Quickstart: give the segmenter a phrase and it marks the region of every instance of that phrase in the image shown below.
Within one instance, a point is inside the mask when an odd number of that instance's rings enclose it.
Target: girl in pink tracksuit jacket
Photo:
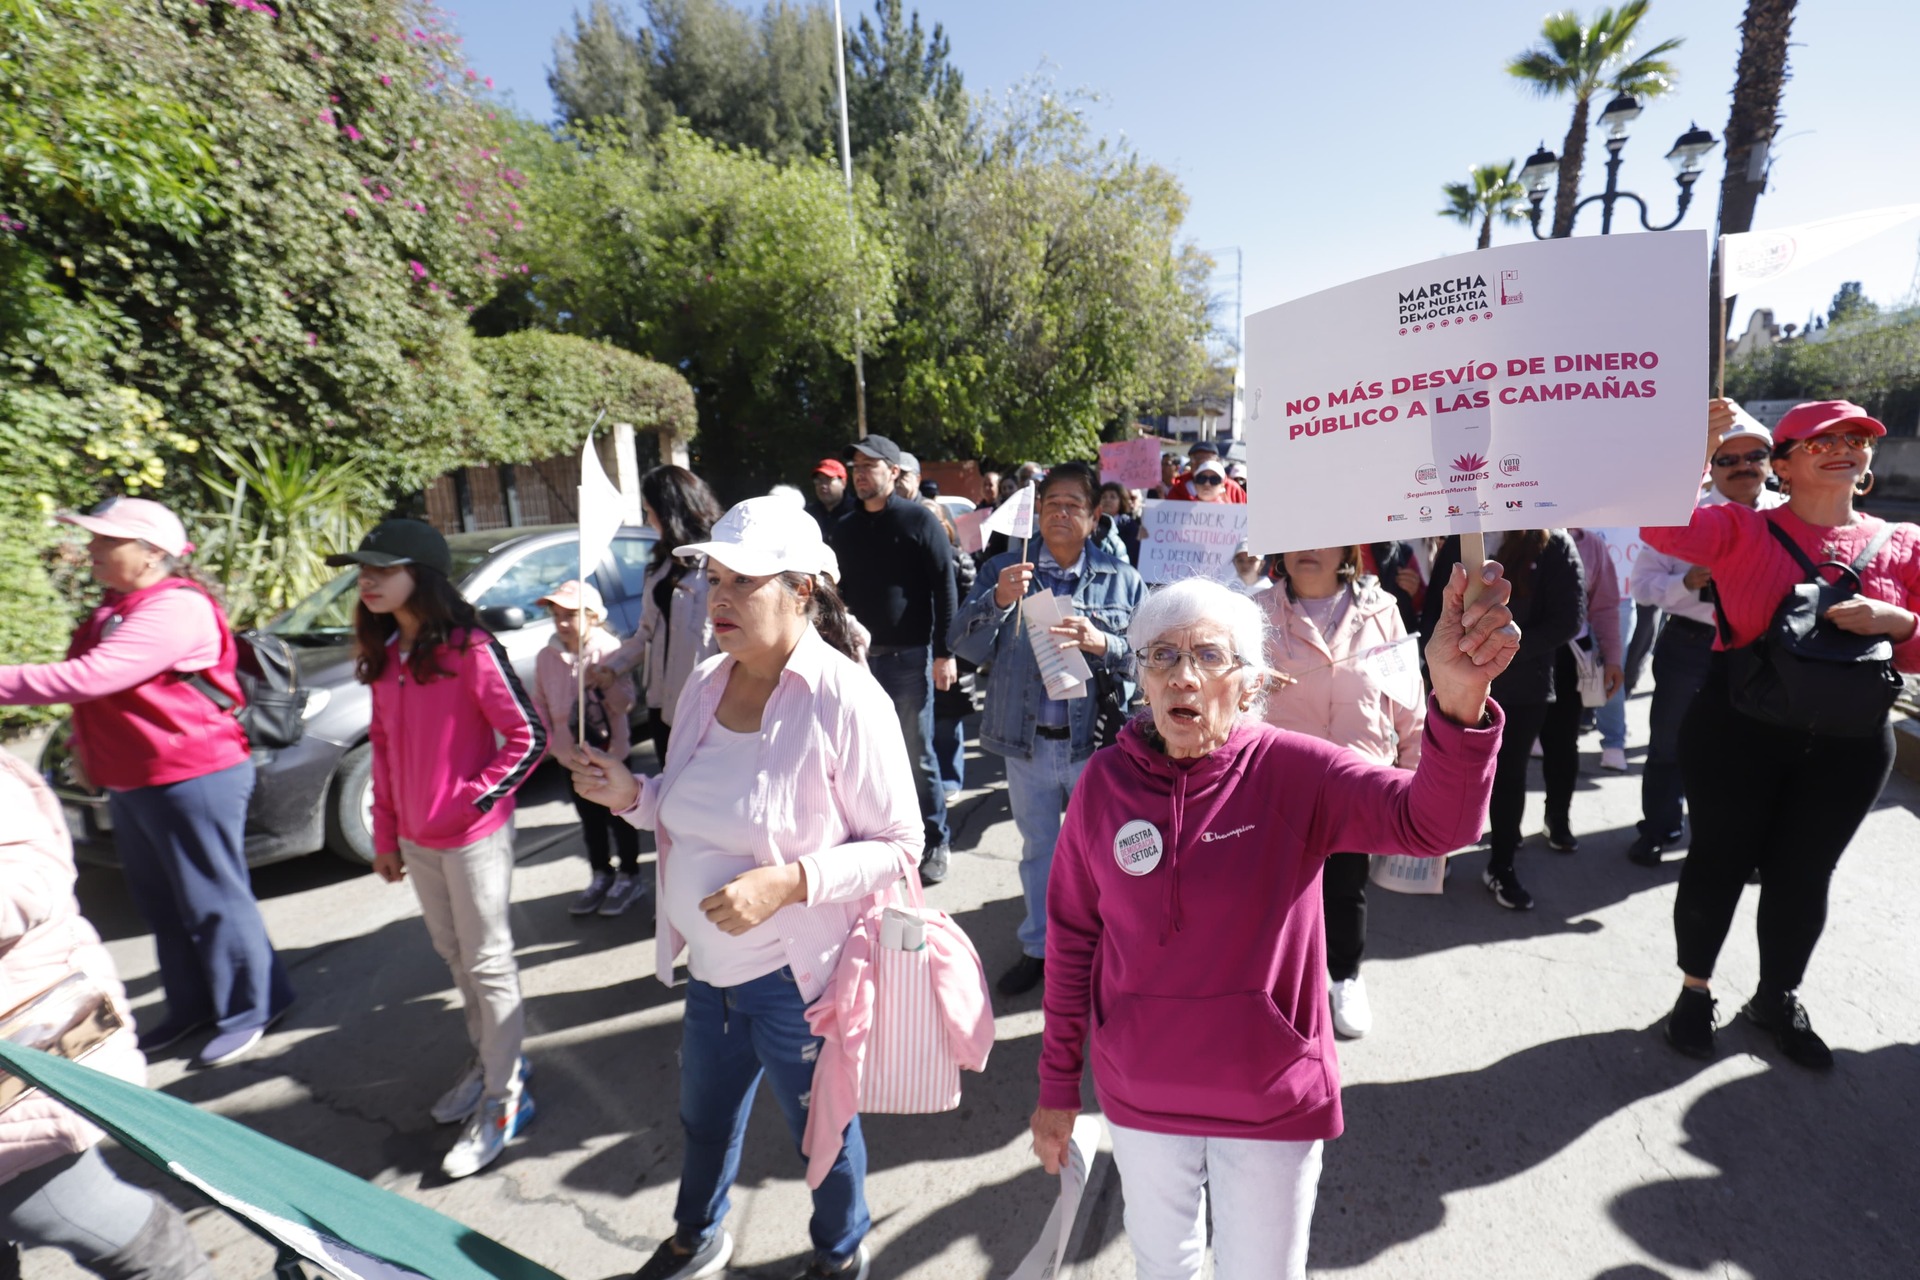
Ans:
[[[503,651],[448,580],[451,558],[445,540],[427,524],[392,519],[373,529],[355,552],[331,557],[329,563],[360,565],[359,607],[356,614],[357,672],[371,690],[375,871],[389,882],[411,879],[436,951],[446,961],[463,999],[473,1060],[431,1110],[437,1122],[466,1124],[442,1165],[447,1177],[464,1177],[489,1164],[534,1113],[521,1052],[524,1018],[508,915],[513,867],[512,824],[514,793],[543,756],[547,734]]]

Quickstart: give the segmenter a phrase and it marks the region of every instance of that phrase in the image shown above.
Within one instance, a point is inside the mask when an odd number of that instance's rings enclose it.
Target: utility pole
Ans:
[[[834,0],[834,13],[836,36],[836,71],[839,95],[840,121],[840,153],[846,190],[850,241],[855,254],[856,268],[859,239],[854,194],[845,57],[845,39],[840,0]],[[859,439],[864,439],[868,436],[863,361],[863,319],[860,306],[855,302],[855,354],[854,361],[857,429]]]

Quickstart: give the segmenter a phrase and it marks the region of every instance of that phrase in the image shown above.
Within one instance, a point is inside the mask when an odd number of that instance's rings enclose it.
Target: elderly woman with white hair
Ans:
[[[1415,771],[1385,767],[1341,746],[1263,722],[1265,624],[1258,604],[1219,583],[1191,579],[1157,591],[1134,613],[1128,633],[1150,709],[1088,763],[1065,817],[1049,884],[1049,955],[1038,1108],[1031,1119],[1036,1152],[1049,1172],[1059,1169],[1079,1104],[1089,1030],[1094,1083],[1126,1190],[1126,1226],[1142,1280],[1201,1275],[1210,1197],[1218,1280],[1303,1276],[1323,1143],[1342,1131],[1334,1037],[1329,1018],[1320,879],[1327,855],[1350,848],[1436,857],[1474,841],[1482,829],[1504,719],[1487,691],[1518,645],[1501,568],[1489,562],[1478,600],[1465,604],[1466,575],[1456,567],[1427,656],[1432,685],[1423,754]]]

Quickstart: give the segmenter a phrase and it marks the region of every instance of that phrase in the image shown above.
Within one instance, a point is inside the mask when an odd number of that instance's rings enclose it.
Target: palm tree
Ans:
[[[1451,218],[1469,227],[1479,218],[1478,249],[1488,249],[1491,243],[1491,227],[1496,216],[1505,224],[1523,223],[1527,218],[1519,209],[1527,196],[1525,187],[1513,178],[1514,160],[1502,163],[1471,166],[1468,181],[1443,184],[1442,190],[1448,204],[1437,212],[1439,216]]]
[[[1645,100],[1671,91],[1677,72],[1664,57],[1682,44],[1681,39],[1669,39],[1635,57],[1633,36],[1650,0],[1631,0],[1617,9],[1602,7],[1586,26],[1572,9],[1549,15],[1542,21],[1542,42],[1508,62],[1508,73],[1526,82],[1542,97],[1572,96],[1575,105],[1560,157],[1552,236],[1561,238],[1571,233],[1588,129],[1591,98],[1602,92],[1628,93]]]

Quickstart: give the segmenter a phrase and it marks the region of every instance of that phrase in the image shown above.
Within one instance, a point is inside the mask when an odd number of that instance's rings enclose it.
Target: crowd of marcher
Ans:
[[[1001,757],[1020,847],[1018,961],[996,981],[1003,999],[1045,987],[1034,1149],[1049,1172],[1061,1167],[1089,1068],[1125,1187],[1126,1227],[1142,1277],[1198,1277],[1209,1245],[1219,1277],[1303,1276],[1323,1143],[1342,1132],[1336,1039],[1368,1035],[1373,1021],[1361,974],[1371,859],[1489,849],[1481,880],[1502,908],[1534,905],[1519,876],[1531,757],[1542,760],[1545,846],[1575,852],[1571,805],[1584,715],[1601,732],[1601,767],[1623,771],[1631,642],[1651,647],[1654,689],[1635,864],[1687,846],[1673,918],[1682,989],[1663,1029],[1678,1052],[1713,1054],[1712,972],[1742,890],[1759,873],[1760,986],[1741,1011],[1803,1067],[1833,1065],[1796,993],[1825,922],[1828,879],[1889,774],[1895,673],[1920,670],[1920,530],[1857,512],[1882,424],[1845,401],[1799,405],[1771,432],[1727,401],[1712,402],[1700,502],[1687,526],[1652,528],[1624,586],[1595,531],[1527,528],[1494,535],[1471,582],[1459,538],[1239,553],[1224,580],[1142,581],[1140,498],[1078,460],[983,473],[989,505],[1032,491],[1033,529],[972,550],[913,456],[876,434],[817,464],[810,485],[722,507],[700,476],[669,465],[645,476],[642,513],[658,537],[635,635],[613,636],[594,585],[570,580],[544,596],[556,629],[529,693],[453,582],[446,540],[420,521],[387,520],[331,561],[358,571],[357,674],[372,689],[375,871],[413,886],[427,931],[463,1000],[472,1059],[431,1111],[458,1131],[442,1167],[457,1178],[488,1166],[535,1114],[509,913],[514,794],[545,755],[569,769],[589,865],[574,915],[654,914],[658,978],[686,984],[680,1063],[683,1158],[673,1232],[635,1274],[645,1280],[718,1275],[733,1252],[726,1219],[754,1093],[769,1082],[814,1190],[808,1277],[867,1276],[866,1154],[855,1100],[814,1081],[819,1059],[865,1052],[820,1012],[861,977],[841,962],[867,905],[909,879],[936,887],[953,866],[948,797],[965,785],[964,726],[976,711],[979,747]],[[72,703],[78,761],[108,795],[129,889],[157,939],[166,1010],[93,1060],[137,1080],[146,1054],[207,1031],[195,1063],[210,1068],[244,1057],[295,1003],[248,887],[242,827],[253,770],[237,718],[236,644],[216,599],[191,577],[181,522],[156,502],[120,498],[65,520],[86,531],[102,598],[60,663],[0,667],[0,703]],[[209,1276],[175,1211],[122,1185],[91,1150],[100,1133],[46,1099],[0,1105],[0,1239],[60,1247],[104,1277]],[[132,1024],[112,966],[74,901],[72,851],[42,782],[14,766],[0,773],[0,1013],[77,970]],[[1245,479],[1206,442],[1167,457],[1154,499],[1246,503]],[[658,771],[632,768],[628,722],[643,712]],[[1420,662],[1410,686],[1373,658],[1415,644]],[[1071,649],[1089,675],[1068,691],[1051,667]],[[658,851],[643,871],[639,830]]]

